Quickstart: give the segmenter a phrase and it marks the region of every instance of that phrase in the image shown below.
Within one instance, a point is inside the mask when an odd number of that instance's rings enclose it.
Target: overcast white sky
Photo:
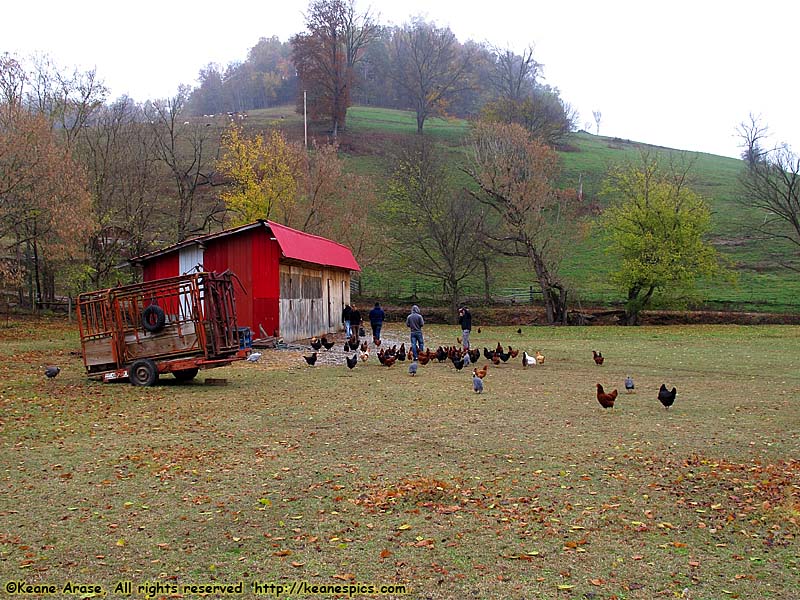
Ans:
[[[738,0],[481,0],[356,0],[360,10],[370,7],[383,23],[403,24],[415,15],[451,28],[460,40],[473,39],[520,52],[533,43],[536,59],[544,65],[545,82],[561,89],[562,97],[579,111],[581,128],[590,123],[594,132],[593,110],[601,111],[600,133],[669,147],[738,157],[736,126],[752,112],[768,125],[774,142],[785,142],[800,152],[800,121],[796,114],[800,84],[797,73],[797,25],[800,20],[800,3],[793,0],[749,2]],[[241,2],[140,0],[134,3],[105,0],[10,2],[2,8],[0,51],[26,57],[33,53],[48,53],[60,67],[96,68],[114,98],[126,93],[138,100],[170,97],[181,83],[196,85],[197,72],[210,61],[223,65],[243,59],[260,38],[275,35],[284,40],[302,29],[307,0]]]

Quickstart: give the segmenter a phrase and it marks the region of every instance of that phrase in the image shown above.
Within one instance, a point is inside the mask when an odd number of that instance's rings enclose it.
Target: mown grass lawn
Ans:
[[[16,321],[0,330],[0,404],[2,495],[0,506],[0,569],[3,581],[99,583],[109,592],[118,581],[190,584],[275,582],[406,584],[413,598],[798,598],[800,498],[800,328],[785,326],[740,327],[540,328],[482,327],[472,338],[478,347],[502,344],[545,353],[545,364],[523,370],[519,359],[489,370],[482,396],[472,393],[470,376],[445,364],[428,364],[412,379],[403,364],[382,368],[374,358],[350,372],[343,365],[307,367],[297,352],[266,352],[260,361],[202,373],[192,385],[177,385],[168,377],[152,389],[92,382],[83,375],[74,327],[59,321]],[[636,394],[621,393],[614,410],[602,410],[595,398],[595,383],[618,388],[628,373],[636,379]],[[428,345],[455,343],[454,327],[427,327]],[[666,411],[655,399],[660,383],[679,388],[674,407]],[[41,367],[54,362],[64,369],[56,380],[45,380]],[[404,341],[405,328],[389,324],[385,336]],[[204,377],[226,378],[227,386],[202,385]],[[592,348],[607,356],[603,367],[592,363]]]

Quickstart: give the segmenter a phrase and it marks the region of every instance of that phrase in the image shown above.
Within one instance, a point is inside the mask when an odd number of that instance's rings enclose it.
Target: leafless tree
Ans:
[[[457,188],[440,153],[426,137],[419,136],[399,150],[391,186],[392,216],[396,224],[394,230],[402,250],[392,261],[417,274],[440,283],[451,304],[454,315],[461,296],[463,281],[472,275],[481,265],[480,233],[483,221],[483,212],[472,197]]]
[[[218,145],[212,143],[219,134],[216,129],[196,120],[186,120],[186,104],[190,90],[182,85],[175,96],[146,105],[145,113],[150,125],[154,151],[160,163],[165,166],[174,184],[176,205],[162,206],[163,214],[174,220],[174,241],[182,241],[192,234],[203,230],[224,211],[222,203],[215,202],[210,205],[202,205],[198,200],[199,187],[213,183],[213,163]]]
[[[416,115],[418,133],[422,133],[425,121],[432,116],[445,114],[447,106],[453,96],[470,88],[468,70],[471,60],[471,52],[461,46],[450,28],[438,28],[434,25],[418,19],[395,30],[393,38],[391,76],[403,92]]]
[[[750,207],[756,209],[763,214],[763,221],[759,220],[749,225],[756,231],[774,240],[782,240],[789,243],[795,249],[794,256],[775,256],[776,263],[796,271],[800,271],[796,258],[800,251],[800,158],[786,145],[780,145],[771,151],[758,151],[758,159],[747,165],[740,178],[745,194],[743,201]]]
[[[742,148],[742,159],[749,165],[754,165],[763,159],[766,151],[762,146],[768,135],[768,127],[760,123],[761,118],[749,113],[749,122],[743,122],[738,125],[737,132],[742,143],[738,146]]]
[[[596,132],[599,136],[599,132],[602,115],[601,111],[597,110],[593,110],[592,112],[593,116],[596,126]]]
[[[494,71],[489,75],[489,79],[499,97],[518,102],[530,94],[534,88],[542,65],[533,59],[534,48],[530,46],[523,51],[522,55],[518,55],[509,49],[501,50],[497,48],[493,48],[494,62]]]
[[[148,128],[144,126],[141,110],[130,98],[123,97],[98,112],[92,124],[80,138],[77,153],[87,170],[93,198],[93,212],[100,227],[88,241],[87,253],[91,269],[90,278],[94,288],[109,283],[113,267],[123,260],[146,252],[157,235],[158,225],[154,214],[156,203],[152,201],[157,195],[157,165]]]

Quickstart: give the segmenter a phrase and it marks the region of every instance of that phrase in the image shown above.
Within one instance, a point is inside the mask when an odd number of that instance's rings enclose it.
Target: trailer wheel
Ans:
[[[129,379],[132,384],[136,386],[153,386],[158,379],[158,371],[155,363],[149,359],[141,359],[134,362],[128,370]]]
[[[179,381],[189,381],[195,378],[199,371],[199,368],[190,368],[186,369],[177,370],[172,372],[175,378]]]
[[[166,319],[165,314],[162,308],[155,304],[151,304],[142,311],[141,323],[144,329],[152,333],[155,333],[161,330],[165,325]]]

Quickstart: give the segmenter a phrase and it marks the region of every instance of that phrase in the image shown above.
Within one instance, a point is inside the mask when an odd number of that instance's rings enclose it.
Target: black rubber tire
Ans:
[[[141,323],[143,328],[151,333],[155,333],[164,328],[166,320],[165,314],[162,308],[155,304],[151,304],[142,311]]]
[[[186,369],[177,370],[172,372],[176,380],[181,381],[189,381],[195,378],[199,372],[199,368],[190,368]]]
[[[146,387],[154,385],[157,381],[159,376],[156,364],[151,359],[139,359],[132,364],[128,369],[129,382],[135,386],[144,386]]]

